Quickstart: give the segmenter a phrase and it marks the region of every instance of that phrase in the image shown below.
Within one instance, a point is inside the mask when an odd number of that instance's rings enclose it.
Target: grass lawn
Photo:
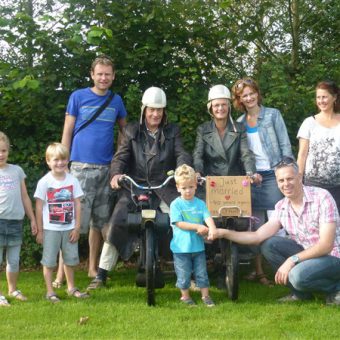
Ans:
[[[216,303],[216,308],[207,308],[200,303],[199,293],[193,293],[193,297],[199,304],[197,308],[182,306],[179,302],[179,291],[174,287],[175,277],[168,277],[166,288],[157,290],[156,307],[146,306],[145,289],[136,287],[134,283],[135,270],[122,267],[114,272],[106,288],[92,292],[89,299],[80,301],[66,296],[64,288],[57,291],[63,300],[60,304],[54,305],[44,299],[44,283],[41,271],[25,272],[20,273],[19,287],[29,298],[28,302],[11,301],[12,306],[8,308],[0,308],[0,339],[204,339],[340,339],[340,307],[325,306],[323,297],[319,296],[312,302],[285,304],[277,304],[276,299],[288,293],[287,289],[283,287],[268,288],[257,283],[240,281],[240,296],[238,302],[232,302],[227,299],[225,292],[217,289],[212,281],[211,295]],[[89,281],[84,271],[78,270],[75,275],[78,288],[85,289]],[[0,287],[1,291],[6,292],[6,287],[2,271]],[[81,317],[89,317],[85,325],[78,322]]]

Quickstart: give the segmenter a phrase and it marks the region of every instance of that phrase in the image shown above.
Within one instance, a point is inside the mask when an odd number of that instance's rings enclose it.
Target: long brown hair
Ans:
[[[316,90],[320,89],[325,90],[331,95],[334,97],[336,97],[336,99],[334,103],[334,112],[339,112],[340,110],[340,89],[334,81],[322,81],[318,83],[316,87]]]

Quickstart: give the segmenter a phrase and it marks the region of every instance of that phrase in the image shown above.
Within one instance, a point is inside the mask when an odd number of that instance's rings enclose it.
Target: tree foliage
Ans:
[[[38,178],[45,172],[44,151],[47,143],[60,139],[68,95],[76,88],[90,86],[89,69],[91,62],[96,55],[103,53],[110,55],[115,60],[117,71],[114,90],[123,96],[129,115],[129,121],[139,117],[141,95],[146,88],[153,85],[163,87],[168,97],[168,113],[170,119],[180,124],[187,149],[193,149],[197,124],[209,119],[205,106],[208,90],[211,85],[222,83],[230,87],[238,78],[247,75],[259,80],[265,104],[281,109],[286,122],[292,142],[296,146],[296,132],[302,120],[315,111],[314,100],[314,88],[317,82],[324,79],[340,80],[339,57],[339,43],[340,3],[336,0],[236,0],[142,0],[98,0],[92,1],[66,0],[19,0],[15,2],[0,0],[0,101],[1,129],[10,136],[13,146],[10,161],[22,165],[28,175],[29,188],[31,193]]]

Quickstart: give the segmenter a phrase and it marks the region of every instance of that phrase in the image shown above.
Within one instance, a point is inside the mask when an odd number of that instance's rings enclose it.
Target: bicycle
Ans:
[[[124,175],[121,177],[120,182],[130,182],[130,190],[132,199],[136,206],[136,210],[128,213],[127,224],[129,229],[140,234],[139,270],[136,281],[137,286],[144,286],[143,274],[138,276],[143,268],[145,271],[145,283],[147,295],[147,303],[150,307],[155,305],[155,288],[164,288],[164,281],[160,280],[158,283],[156,275],[157,275],[159,258],[158,259],[157,236],[160,234],[168,231],[170,227],[170,221],[168,213],[163,213],[156,209],[152,208],[151,202],[154,191],[167,185],[174,176],[171,172],[162,184],[155,186],[143,186],[136,183],[131,177]],[[139,189],[139,193],[135,193],[133,188]]]

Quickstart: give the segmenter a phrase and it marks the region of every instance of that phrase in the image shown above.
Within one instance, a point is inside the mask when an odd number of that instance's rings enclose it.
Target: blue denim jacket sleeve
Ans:
[[[290,140],[288,134],[287,129],[280,111],[274,108],[269,108],[262,106],[260,112],[258,119],[258,129],[261,142],[264,149],[270,161],[271,167],[272,168],[283,159],[285,156],[294,158],[292,151]],[[244,113],[238,120],[238,121],[246,125],[245,115]]]

